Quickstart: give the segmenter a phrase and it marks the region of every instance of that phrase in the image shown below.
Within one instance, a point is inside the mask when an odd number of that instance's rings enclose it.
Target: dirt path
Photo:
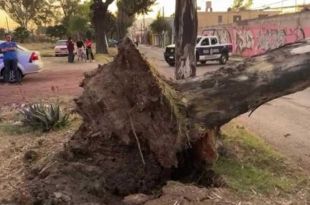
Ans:
[[[83,73],[97,68],[97,63],[78,63],[70,64],[66,63],[66,58],[43,58],[44,66],[43,70],[39,73],[26,76],[23,81],[20,85],[15,85],[0,83],[0,105],[8,105],[14,103],[22,103],[34,101],[50,97],[69,96],[77,96],[83,91],[79,86],[79,84],[83,78]]]

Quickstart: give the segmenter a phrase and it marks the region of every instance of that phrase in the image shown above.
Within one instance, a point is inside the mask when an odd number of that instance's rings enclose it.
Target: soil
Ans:
[[[25,186],[23,190],[24,196],[20,198],[20,204],[69,204],[121,204],[121,197],[134,193],[148,193],[164,184],[171,176],[172,167],[178,166],[177,152],[181,150],[182,142],[178,137],[178,132],[174,116],[164,97],[158,83],[150,70],[149,66],[129,39],[124,43],[113,63],[100,67],[95,71],[88,73],[82,84],[84,92],[76,101],[78,113],[83,117],[83,124],[65,146],[65,150],[55,156],[53,166],[48,168],[30,169]]]
[[[83,73],[93,70],[97,67],[97,63],[85,63],[77,62],[73,64],[69,64],[66,62],[66,58],[58,57],[60,58],[43,58],[44,66],[42,71],[38,73],[26,75],[21,84],[5,84],[2,82],[0,82],[1,89],[0,92],[0,105],[7,105],[24,103],[36,101],[52,97],[69,96],[79,96],[82,92],[82,88],[78,87],[83,78]]]

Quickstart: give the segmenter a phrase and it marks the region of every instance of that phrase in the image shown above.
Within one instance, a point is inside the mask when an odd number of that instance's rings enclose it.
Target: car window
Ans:
[[[67,43],[67,41],[58,41],[57,40],[56,45],[66,45]]]
[[[211,38],[211,45],[216,45],[218,42],[216,38]]]
[[[196,43],[197,44],[200,42],[201,38],[202,37],[198,37]]]
[[[207,39],[204,39],[201,43],[202,46],[206,46],[210,45],[209,40],[209,38],[205,38]]]

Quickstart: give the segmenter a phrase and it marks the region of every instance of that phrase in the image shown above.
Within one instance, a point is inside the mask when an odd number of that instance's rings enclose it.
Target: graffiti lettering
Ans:
[[[236,50],[241,53],[246,49],[250,49],[254,47],[254,40],[252,32],[249,30],[239,30],[241,31],[237,31],[236,36]]]

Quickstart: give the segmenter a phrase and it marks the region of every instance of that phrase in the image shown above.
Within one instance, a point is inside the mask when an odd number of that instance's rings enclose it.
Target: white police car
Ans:
[[[40,55],[39,53],[35,51],[31,51],[19,45],[18,46],[17,52],[18,64],[18,69],[22,76],[29,75],[27,74],[35,73],[39,72],[43,65],[41,59]],[[3,58],[3,52],[2,54],[0,50],[0,78],[3,78],[4,65]],[[5,41],[0,41],[0,44],[4,42]]]

